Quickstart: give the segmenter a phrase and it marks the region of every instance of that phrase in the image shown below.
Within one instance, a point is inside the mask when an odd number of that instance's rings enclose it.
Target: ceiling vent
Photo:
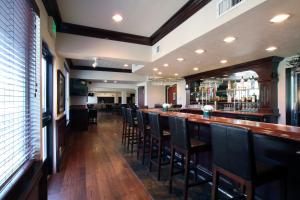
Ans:
[[[242,5],[240,4],[246,0],[220,0],[218,4],[218,16],[221,16],[228,12],[234,8],[240,5]]]

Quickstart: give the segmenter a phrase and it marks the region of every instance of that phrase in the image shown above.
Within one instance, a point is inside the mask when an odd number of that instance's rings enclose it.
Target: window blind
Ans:
[[[39,18],[34,10],[34,7],[29,0],[1,0],[0,3],[0,189],[3,187],[25,162],[39,156],[40,116],[40,36],[40,30]]]

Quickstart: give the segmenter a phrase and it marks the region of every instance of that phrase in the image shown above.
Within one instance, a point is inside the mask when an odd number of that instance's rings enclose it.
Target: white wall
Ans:
[[[48,15],[42,2],[42,0],[36,0],[36,2],[39,8],[40,12],[40,22],[41,30],[40,28],[41,38],[41,42],[44,41],[48,46],[49,50],[53,56],[53,133],[54,131],[53,138],[53,142],[57,141],[56,136],[57,138],[56,131],[56,120],[60,118],[65,114],[63,113],[59,115],[57,113],[57,70],[60,69],[65,76],[65,72],[64,65],[65,59],[57,54],[56,49],[55,39],[53,39],[50,35],[48,31]],[[53,156],[54,161],[53,165],[54,173],[56,172],[56,144],[54,144],[53,147],[53,152],[54,158]],[[41,130],[41,141],[43,140],[42,129]],[[41,147],[41,155],[43,155],[42,150],[43,150]],[[41,46],[42,48],[42,43]]]
[[[57,38],[58,43],[57,48],[58,52],[66,57],[82,59],[97,57],[99,58],[114,59],[129,60],[138,62],[137,64],[142,64],[145,62],[151,62],[151,47],[149,46],[135,44],[104,39],[94,38],[75,35],[63,33],[58,33]]]
[[[293,56],[285,58],[283,61],[280,62],[278,69],[279,80],[278,85],[278,105],[280,116],[278,122],[281,124],[286,124],[286,69],[290,67],[292,67],[287,64],[287,61],[291,59]]]
[[[145,93],[147,93],[147,104],[149,108],[153,108],[155,104],[161,104],[165,103],[165,86],[160,86],[152,85],[151,82],[147,82],[147,87],[145,89]]]

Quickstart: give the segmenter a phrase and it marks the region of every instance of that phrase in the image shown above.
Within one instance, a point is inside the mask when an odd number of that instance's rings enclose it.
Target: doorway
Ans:
[[[143,107],[145,106],[145,87],[143,86],[139,86],[138,89],[138,107],[142,108]]]
[[[42,90],[42,113],[43,111],[42,118],[42,150],[43,154],[42,157],[45,162],[47,166],[48,172],[48,174],[52,174],[53,168],[53,122],[52,124],[53,116],[53,61],[53,57],[50,52],[48,48],[47,44],[43,43],[42,54],[43,54],[42,59],[42,72],[41,76]]]
[[[169,104],[171,104],[176,105],[177,103],[177,86],[176,84],[171,86],[166,86],[166,94],[167,92],[166,98],[167,96],[167,101],[165,101]]]

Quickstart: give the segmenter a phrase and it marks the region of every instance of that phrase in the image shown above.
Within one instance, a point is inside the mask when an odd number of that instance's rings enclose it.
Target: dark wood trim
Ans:
[[[68,65],[70,71],[70,68],[74,67],[72,60],[73,59],[66,58],[66,61]]]
[[[190,17],[210,2],[212,0],[190,0],[179,10],[166,22],[156,31],[149,37],[119,32],[108,30],[91,27],[75,24],[68,23],[63,21],[60,14],[57,2],[56,0],[43,0],[44,5],[48,13],[48,15],[53,17],[57,25],[57,31],[59,32],[90,37],[105,39],[138,44],[152,46],[180,25]]]
[[[40,16],[40,11],[38,6],[35,1],[36,0],[27,0],[31,5],[34,12],[39,16]]]
[[[42,0],[43,3],[46,10],[48,14],[48,15],[53,17],[55,22],[58,28],[62,22],[61,14],[60,14],[57,2],[56,0]]]
[[[63,22],[58,28],[59,32],[71,34],[84,36],[98,38],[112,40],[124,42],[132,43],[151,46],[151,41],[149,37],[147,37],[136,35],[125,33],[113,31],[102,29],[85,26]]]
[[[184,22],[190,17],[201,9],[211,1],[212,0],[190,0],[179,10],[166,22],[151,36],[151,42],[153,46],[156,43],[169,33],[179,26]]]
[[[41,161],[35,160],[28,160],[20,169],[20,170],[6,188],[3,189],[0,194],[0,198],[4,200],[19,199],[36,199],[37,196],[40,200],[47,199],[47,173],[46,175],[47,169],[47,165]]]
[[[75,66],[71,67],[71,70],[84,70],[99,71],[115,72],[128,73],[132,73],[132,70],[130,69],[124,69],[114,68],[100,67],[96,67],[96,68],[89,66]]]
[[[271,72],[266,74],[270,75],[267,79],[277,78],[277,67],[276,65],[276,69],[274,68],[268,68],[260,66],[266,63],[279,63],[283,58],[275,56],[271,56],[273,57],[268,57],[256,60],[243,63],[231,66],[218,69],[212,70],[191,75],[187,76],[184,77],[187,82],[187,83],[191,83],[193,81],[217,76],[218,77],[222,77],[222,75],[235,73],[236,72],[248,70],[253,70],[257,72],[260,75],[258,71],[256,70],[261,70],[261,74],[262,73],[266,71]]]
[[[286,101],[286,124],[288,125],[292,125],[292,118],[291,101],[291,70],[292,72],[291,68],[287,68],[286,71],[286,97],[285,95]]]

